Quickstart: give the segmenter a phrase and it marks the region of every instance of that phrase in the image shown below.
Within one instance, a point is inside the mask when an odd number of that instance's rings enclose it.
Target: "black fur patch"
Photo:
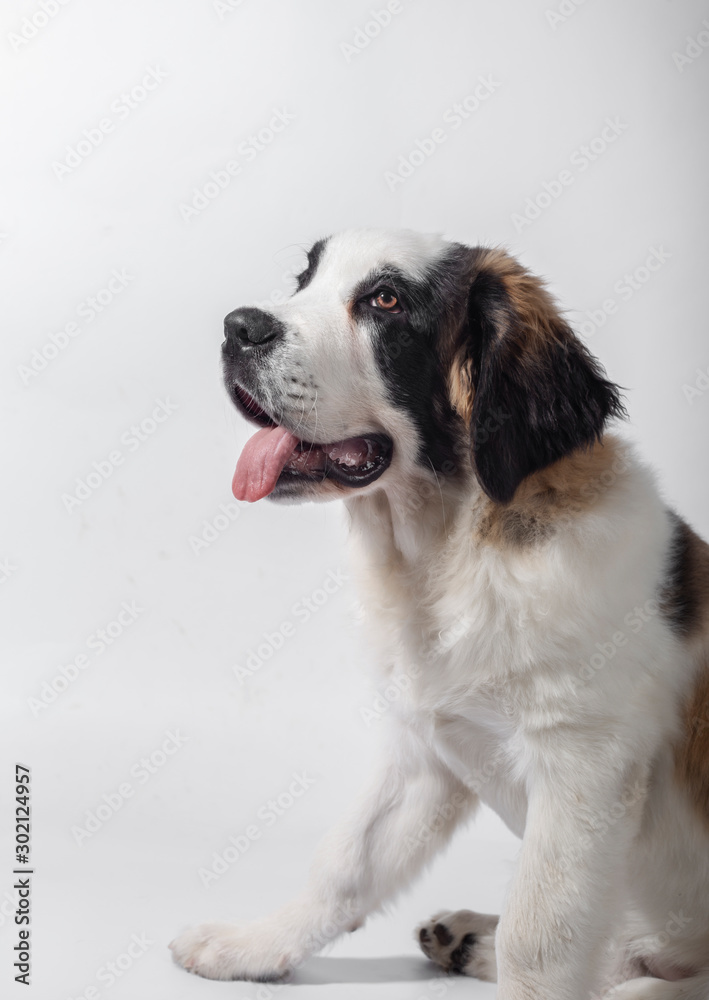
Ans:
[[[353,296],[353,315],[373,328],[375,356],[392,402],[409,413],[421,437],[422,444],[419,459],[422,464],[444,475],[455,475],[458,470],[457,452],[461,426],[450,405],[446,384],[446,374],[442,369],[438,339],[439,327],[450,310],[462,311],[465,299],[465,284],[463,280],[460,255],[454,247],[431,265],[425,276],[414,280],[394,265],[384,266],[371,273],[358,286]],[[393,289],[403,308],[403,313],[393,314],[367,305],[367,300],[381,286]]]
[[[436,923],[433,928],[434,935],[439,944],[445,947],[453,942],[454,938],[453,934],[450,931],[443,923]]]
[[[698,539],[687,523],[673,511],[669,512],[673,525],[673,532],[665,581],[661,591],[660,602],[661,612],[676,633],[683,636],[689,635],[700,622],[700,599],[697,589],[697,575],[693,564],[694,544]]]
[[[296,292],[303,290],[311,281],[315,274],[324,250],[329,238],[325,238],[316,241],[307,253],[307,265],[305,269],[296,276]]]
[[[450,959],[450,971],[458,974],[462,974],[470,959],[471,955],[476,943],[476,935],[473,933],[466,933],[458,946],[451,952]]]

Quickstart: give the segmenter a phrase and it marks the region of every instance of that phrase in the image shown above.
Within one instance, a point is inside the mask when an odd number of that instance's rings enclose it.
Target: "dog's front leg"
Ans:
[[[520,860],[497,930],[498,1000],[588,1000],[600,984],[607,943],[612,934],[623,889],[626,861],[632,840],[637,831],[645,793],[644,771],[640,767],[622,762],[622,751],[616,746],[595,753],[591,739],[578,754],[570,753],[568,746],[552,754],[541,751],[531,769],[529,807]]]
[[[217,923],[201,925],[181,933],[171,945],[175,960],[186,969],[212,979],[270,979],[284,976],[343,932],[356,929],[367,917],[412,880],[430,858],[449,838],[457,824],[469,815],[478,799],[436,758],[416,735],[397,723],[387,761],[367,793],[361,797],[348,817],[325,838],[317,853],[309,884],[302,896],[262,921],[240,925]]]

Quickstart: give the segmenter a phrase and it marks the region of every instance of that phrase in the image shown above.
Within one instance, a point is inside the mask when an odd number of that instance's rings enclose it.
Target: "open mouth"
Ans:
[[[391,462],[393,443],[386,435],[373,433],[329,443],[319,443],[304,441],[272,419],[253,396],[234,383],[230,388],[230,393],[238,408],[248,419],[260,425],[261,429],[249,439],[238,461],[232,487],[236,499],[252,502],[271,494],[278,484],[296,480],[321,481],[329,478],[349,488],[359,488],[370,484],[382,474]]]

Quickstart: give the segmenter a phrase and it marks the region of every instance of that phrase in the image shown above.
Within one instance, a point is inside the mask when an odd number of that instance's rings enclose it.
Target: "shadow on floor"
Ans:
[[[355,957],[315,957],[305,963],[293,976],[290,982],[294,985],[413,982],[430,980],[438,977],[447,978],[445,974],[434,965],[421,958],[406,955],[367,958]]]

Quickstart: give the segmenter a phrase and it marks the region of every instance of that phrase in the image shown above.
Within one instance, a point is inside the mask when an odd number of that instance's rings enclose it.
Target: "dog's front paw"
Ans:
[[[293,958],[288,952],[278,948],[274,939],[262,924],[238,925],[223,923],[206,923],[183,931],[170,944],[174,961],[188,971],[209,979],[269,981],[287,977],[293,968]]]
[[[497,974],[494,941],[498,917],[466,910],[454,911],[442,911],[416,928],[416,937],[424,954],[446,971],[465,975],[495,983]]]

